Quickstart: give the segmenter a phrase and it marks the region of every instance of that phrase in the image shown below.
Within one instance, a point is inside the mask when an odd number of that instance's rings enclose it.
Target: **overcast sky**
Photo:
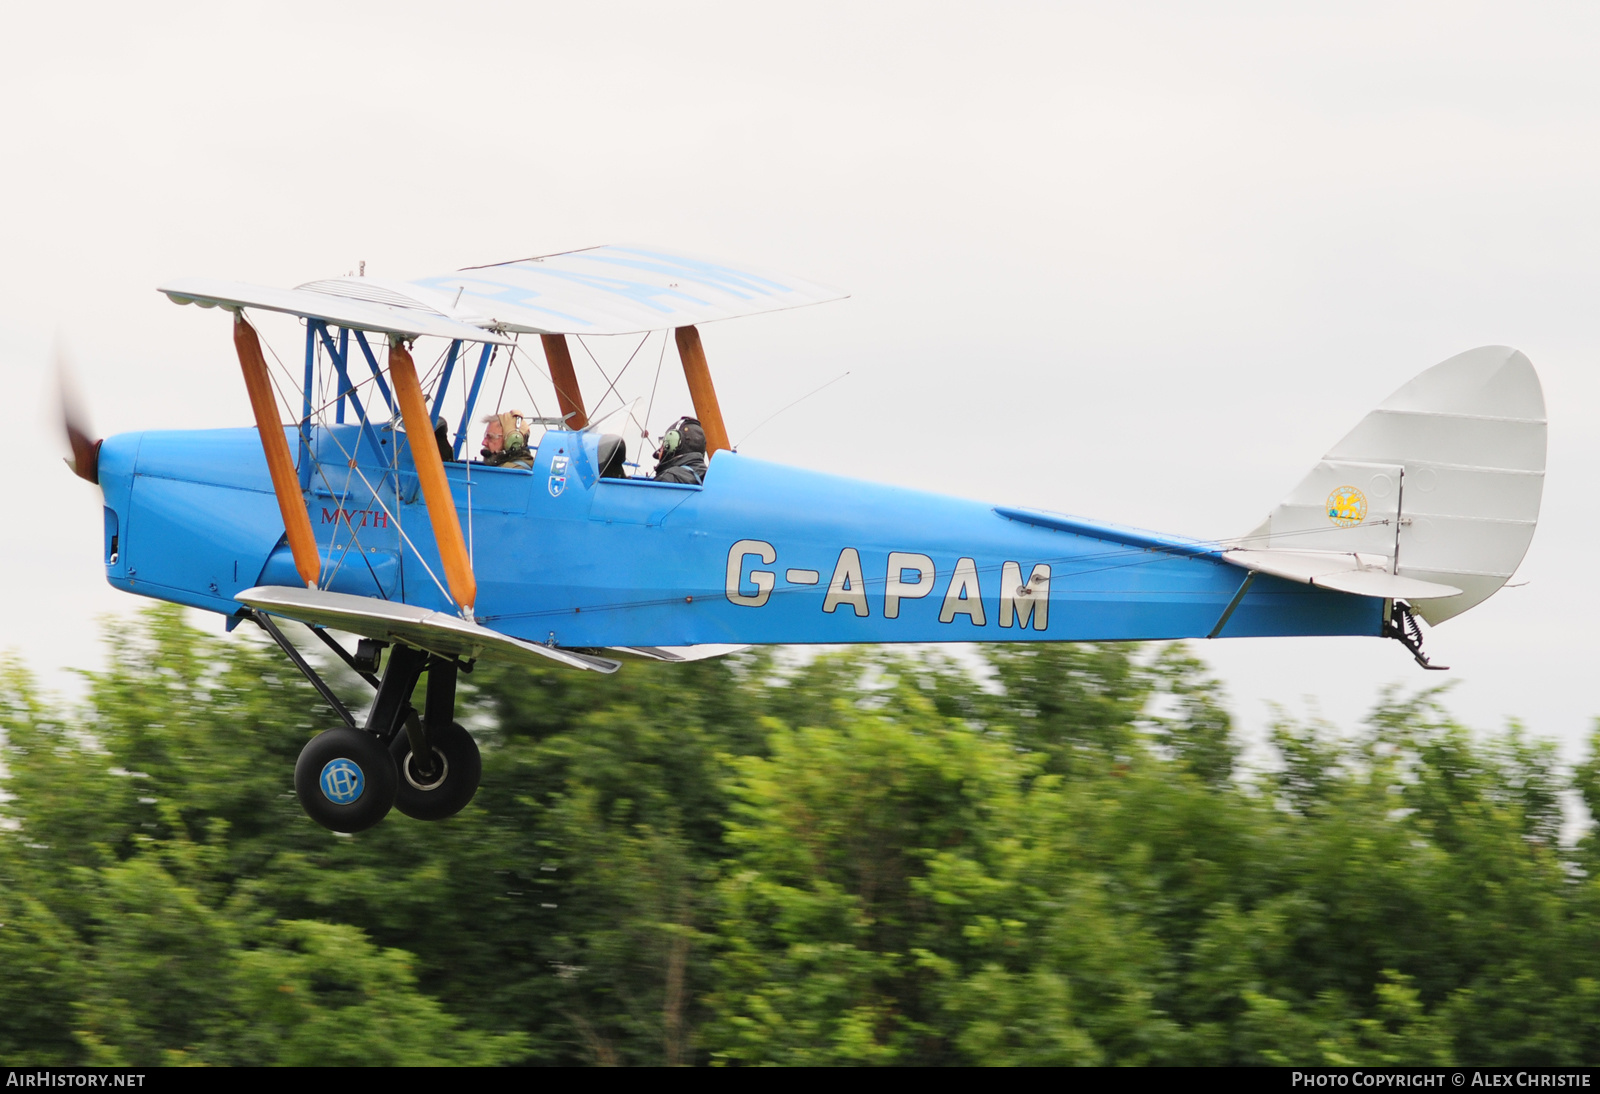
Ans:
[[[1423,674],[1396,643],[1372,639],[1237,640],[1194,644],[1226,681],[1242,723],[1259,731],[1273,702],[1353,725],[1384,687],[1456,682],[1451,705],[1481,727],[1516,716],[1575,751],[1599,711],[1596,618],[1596,294],[1600,273],[1600,9],[1592,5],[1368,4],[421,4],[27,4],[9,12],[0,94],[0,365],[12,412],[0,438],[6,520],[0,523],[0,642],[58,683],[60,666],[96,664],[104,614],[126,617],[140,602],[104,584],[98,493],[62,469],[48,362],[53,337],[66,340],[99,432],[247,424],[251,418],[223,314],[171,306],[153,287],[170,276],[209,275],[286,286],[355,269],[400,278],[604,242],[648,242],[790,272],[850,290],[846,302],[705,327],[704,339],[734,439],[792,399],[848,370],[849,376],[750,436],[745,453],[865,478],[1207,537],[1247,532],[1352,424],[1416,372],[1473,345],[1507,343],[1527,352],[1543,377],[1550,418],[1549,471],[1540,526],[1515,587],[1427,636],[1451,674]],[[671,350],[659,399],[673,415],[689,408]],[[592,339],[603,361],[632,348]],[[267,332],[294,354],[292,327]]]

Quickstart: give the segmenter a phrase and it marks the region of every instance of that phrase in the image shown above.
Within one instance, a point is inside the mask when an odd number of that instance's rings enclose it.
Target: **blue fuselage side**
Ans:
[[[597,434],[547,432],[531,471],[462,463],[445,465],[478,582],[477,621],[517,637],[571,647],[791,643],[1177,639],[1210,635],[1247,576],[1208,547],[1100,526],[790,468],[727,452],[716,454],[703,487],[595,477]],[[299,585],[255,429],[123,434],[105,441],[99,463],[106,508],[107,578],[119,589],[229,614],[240,610],[233,595],[256,584]],[[403,434],[351,425],[314,429],[304,495],[323,556],[323,588],[451,610],[434,539]],[[1229,616],[1220,636],[1379,634],[1384,602],[1258,576]]]

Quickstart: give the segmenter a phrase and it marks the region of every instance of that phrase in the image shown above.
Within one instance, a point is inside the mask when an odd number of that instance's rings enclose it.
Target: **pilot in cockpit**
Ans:
[[[527,446],[527,427],[518,411],[510,411],[485,418],[486,427],[481,450],[484,463],[491,466],[531,469],[534,462],[534,452]]]
[[[692,417],[683,417],[670,426],[662,436],[660,445],[654,454],[657,461],[654,477],[655,481],[698,485],[703,482],[707,468],[705,435],[700,422]]]

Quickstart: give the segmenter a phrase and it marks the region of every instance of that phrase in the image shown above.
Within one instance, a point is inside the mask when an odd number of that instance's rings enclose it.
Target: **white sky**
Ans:
[[[1600,256],[1600,7],[1576,4],[679,4],[385,3],[27,5],[9,12],[0,87],[0,370],[12,415],[1,435],[0,641],[59,683],[59,666],[96,664],[104,613],[127,615],[140,603],[103,583],[98,496],[61,467],[48,358],[57,331],[66,339],[99,432],[248,424],[249,408],[220,313],[176,308],[152,290],[166,277],[204,274],[285,286],[354,269],[396,278],[609,241],[645,241],[783,270],[850,289],[849,302],[706,327],[703,334],[734,438],[783,404],[849,369],[851,376],[764,427],[742,450],[827,471],[1206,537],[1246,532],[1360,416],[1418,371],[1473,345],[1507,342],[1529,353],[1544,380],[1552,434],[1544,513],[1518,587],[1432,633],[1428,644],[1456,682],[1452,706],[1479,726],[1516,716],[1575,751],[1590,729],[1599,591],[1588,567],[1598,532],[1594,297]],[[1271,701],[1353,723],[1386,684],[1433,685],[1397,644],[1368,638],[1197,643],[1227,683],[1244,725],[1260,728]],[[662,392],[668,415],[689,405],[670,349]]]

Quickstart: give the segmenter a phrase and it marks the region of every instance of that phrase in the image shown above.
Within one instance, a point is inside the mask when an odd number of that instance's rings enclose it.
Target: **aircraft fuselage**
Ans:
[[[805,471],[723,451],[714,456],[703,487],[596,477],[598,435],[553,431],[542,437],[532,471],[452,462],[445,468],[477,577],[477,622],[517,638],[569,647],[792,643],[1129,640],[1286,635],[1378,635],[1385,602],[1259,575],[1234,605],[1247,574],[1206,544]],[[123,434],[105,441],[98,466],[105,495],[107,575],[118,589],[232,615],[241,610],[234,594],[256,585],[300,586],[255,428]],[[352,424],[313,428],[300,483],[322,557],[322,588],[454,612],[404,433]]]

